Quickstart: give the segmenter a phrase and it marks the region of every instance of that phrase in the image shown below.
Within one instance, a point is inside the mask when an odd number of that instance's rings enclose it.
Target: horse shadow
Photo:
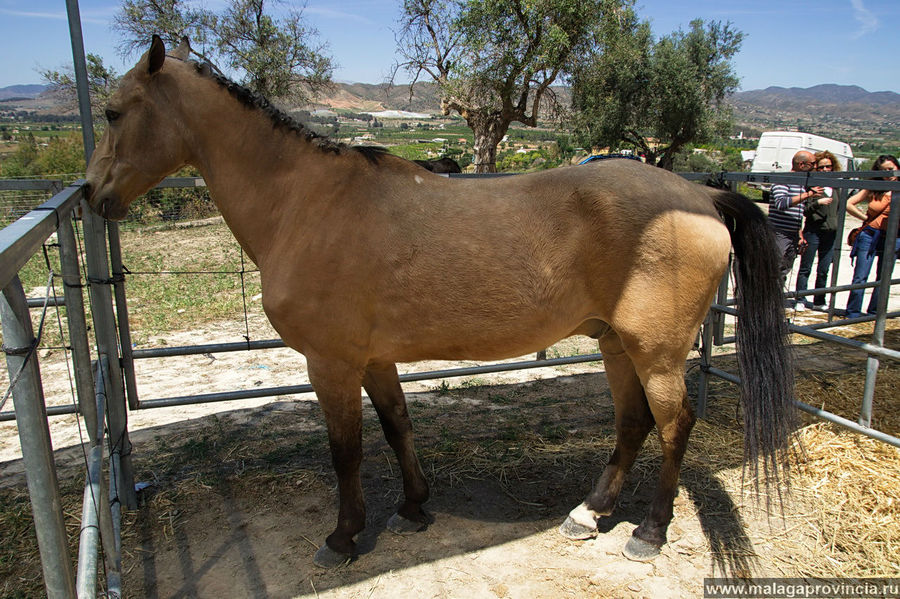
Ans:
[[[177,432],[190,448],[215,437],[217,449],[207,462],[194,466],[191,454],[169,460],[168,474],[138,473],[139,480],[155,476],[161,483],[145,491],[142,505],[135,517],[135,555],[139,556],[141,595],[148,597],[189,597],[212,596],[206,580],[225,565],[240,571],[240,583],[250,595],[275,597],[302,594],[297,585],[306,581],[318,591],[360,582],[382,574],[513,541],[557,527],[588,492],[610,452],[614,419],[608,390],[602,374],[576,374],[529,382],[529,396],[539,398],[534,405],[517,404],[522,383],[456,389],[444,397],[433,392],[407,393],[418,440],[421,461],[432,488],[432,497],[426,507],[437,519],[426,530],[406,538],[386,532],[386,523],[402,495],[402,483],[372,411],[365,415],[363,481],[368,511],[367,527],[357,538],[359,555],[349,567],[327,572],[312,567],[311,555],[331,530],[336,516],[336,478],[332,473],[323,421],[314,401],[291,401],[199,419],[191,430]],[[728,576],[745,576],[754,567],[753,546],[735,503],[713,468],[689,464],[683,470],[681,488],[708,544],[712,570]],[[647,446],[613,513],[599,522],[601,536],[638,525],[648,509],[656,484],[658,453]],[[261,436],[263,468],[275,479],[314,478],[317,483],[309,490],[286,489],[261,495],[223,456],[235,455],[234,444],[246,443],[254,431],[269,431]],[[502,440],[515,427],[540,432],[565,431],[553,446],[558,453],[552,463],[526,463],[513,447],[523,439]],[[201,480],[198,503],[176,506],[174,518],[153,503],[154,493],[169,493],[174,480]],[[182,454],[172,424],[133,433],[137,468],[161,468],[158,464],[143,466],[140,448],[164,438],[169,456]],[[584,412],[557,408],[547,399],[568,392],[573,405],[586,400],[594,402],[594,422],[584,422]],[[273,565],[288,554],[294,576],[290,582],[273,573]],[[593,451],[586,442],[567,448],[571,430],[607,446]],[[487,398],[496,400],[488,408],[499,414],[479,421],[474,407]],[[481,458],[467,454],[492,447],[507,456]],[[740,455],[721,462],[728,467],[740,465]],[[470,417],[462,424],[458,411],[468,406]],[[260,473],[242,457],[244,471]],[[509,468],[486,462],[510,460]],[[271,485],[263,474],[259,484]],[[306,423],[296,428],[286,422]]]

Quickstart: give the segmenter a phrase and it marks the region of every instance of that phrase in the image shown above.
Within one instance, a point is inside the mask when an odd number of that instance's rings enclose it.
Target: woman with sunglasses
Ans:
[[[864,225],[853,246],[851,254],[856,260],[852,283],[860,284],[867,282],[876,254],[878,257],[877,273],[880,275],[885,252],[884,249],[885,235],[891,203],[891,191],[883,191],[861,190],[848,199],[846,209],[849,214],[863,221]],[[860,317],[865,289],[850,290],[847,307],[847,318]],[[900,163],[897,158],[891,155],[881,155],[873,163],[872,170],[900,171]],[[873,289],[867,312],[871,314],[876,313],[879,293],[877,287]],[[897,239],[893,252],[889,252],[889,259],[895,260],[900,249],[900,238]],[[869,202],[865,214],[856,206],[863,201]],[[898,181],[898,176],[881,177],[881,180]]]
[[[824,292],[811,297],[798,295],[808,289],[808,283],[814,260],[818,259],[816,272],[815,287],[820,289],[828,286],[828,273],[833,260],[834,250],[837,233],[837,216],[838,202],[834,201],[834,194],[832,188],[824,188],[824,195],[812,197],[804,202],[804,226],[802,231],[801,258],[796,283],[797,299],[796,310],[802,311],[811,304],[817,311],[826,309]],[[818,172],[831,172],[840,170],[840,164],[831,151],[816,152],[814,169]]]

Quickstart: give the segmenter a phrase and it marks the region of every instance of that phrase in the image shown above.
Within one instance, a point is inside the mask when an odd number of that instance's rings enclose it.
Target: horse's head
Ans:
[[[122,79],[118,90],[111,96],[105,112],[108,125],[105,133],[93,154],[87,169],[88,203],[95,212],[109,219],[118,220],[125,218],[130,202],[186,163],[188,155],[183,132],[172,112],[174,72],[163,68],[167,58],[164,45],[159,37],[154,35],[150,49]],[[187,58],[190,48],[186,40],[170,56],[183,60]]]

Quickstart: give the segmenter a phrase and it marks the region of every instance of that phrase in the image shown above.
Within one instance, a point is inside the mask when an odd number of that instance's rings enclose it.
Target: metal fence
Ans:
[[[48,199],[49,195],[49,188],[44,188],[44,182],[39,182],[20,180],[0,180],[0,228],[6,227],[28,213]]]
[[[886,320],[900,317],[900,306],[889,306],[892,286],[900,283],[900,279],[892,279],[894,260],[884,259],[882,271],[875,276],[875,282],[854,285],[840,284],[842,253],[849,253],[849,248],[843,248],[847,197],[850,191],[861,189],[900,192],[900,182],[878,180],[886,174],[878,170],[852,173],[718,173],[716,178],[733,186],[739,182],[750,183],[790,183],[811,186],[831,187],[837,191],[838,209],[838,232],[833,263],[830,272],[831,281],[829,287],[809,290],[803,295],[811,296],[818,292],[829,294],[828,321],[811,326],[801,326],[791,323],[788,328],[793,333],[836,344],[867,354],[866,379],[860,404],[860,411],[856,422],[799,401],[794,402],[798,408],[819,418],[899,447],[900,439],[871,427],[874,393],[879,366],[882,359],[900,360],[900,351],[884,347]],[[735,342],[733,338],[722,335],[725,315],[737,316],[732,301],[728,299],[727,289],[723,286],[702,331],[701,358],[701,379],[698,402],[698,415],[703,416],[706,408],[709,377],[714,376],[739,384],[739,377],[711,366],[712,346]],[[837,294],[854,289],[866,289],[879,287],[879,303],[876,314],[853,318],[835,318]],[[827,333],[826,329],[873,320],[875,324],[871,342],[866,343]],[[884,248],[893,248],[896,241],[900,219],[900,193],[892,196],[891,209],[885,233]],[[684,175],[690,179],[704,179],[706,175]],[[797,293],[788,291],[785,297],[798,299]]]
[[[106,445],[110,451],[110,491],[118,498],[120,460],[115,456],[117,445],[104,443],[104,431],[124,430],[124,420],[117,425],[110,421],[105,425],[109,354],[101,354],[96,364],[97,376],[93,376],[82,292],[82,281],[73,218],[73,211],[82,198],[82,187],[77,185],[61,189],[59,182],[12,183],[0,181],[0,190],[17,186],[58,192],[52,198],[0,231],[0,284],[3,290],[0,300],[0,315],[10,386],[2,401],[12,396],[46,588],[48,597],[96,596],[98,573],[98,539],[102,538],[106,564],[107,596],[118,596],[120,587],[120,543],[118,535],[118,507],[103,490],[105,478],[103,463]],[[50,275],[62,279],[78,402],[77,409],[84,417],[89,439],[88,482],[85,486],[77,577],[68,553],[66,532],[41,382],[37,350],[39,339],[35,337],[29,307],[17,272],[54,232],[58,240],[60,272]],[[49,294],[43,303],[45,310],[50,302]]]

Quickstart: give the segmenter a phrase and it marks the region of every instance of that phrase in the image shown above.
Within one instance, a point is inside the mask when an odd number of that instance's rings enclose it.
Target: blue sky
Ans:
[[[747,36],[734,62],[743,90],[764,88],[770,85],[808,87],[823,83],[857,85],[871,91],[900,91],[900,36],[897,32],[900,10],[899,0],[704,0],[637,0],[639,16],[650,21],[657,37],[688,26],[691,19],[730,21]],[[309,24],[317,29],[339,66],[334,75],[337,81],[379,83],[389,73],[395,50],[394,36],[401,0],[308,0],[304,13]],[[58,68],[72,61],[64,0],[0,0],[0,86],[41,82],[37,68]],[[121,58],[115,50],[120,37],[111,29],[112,18],[120,4],[117,0],[80,0],[80,8],[86,51],[102,55],[104,62],[123,74],[136,60],[136,56]],[[206,5],[212,7],[223,0],[206,0]]]

